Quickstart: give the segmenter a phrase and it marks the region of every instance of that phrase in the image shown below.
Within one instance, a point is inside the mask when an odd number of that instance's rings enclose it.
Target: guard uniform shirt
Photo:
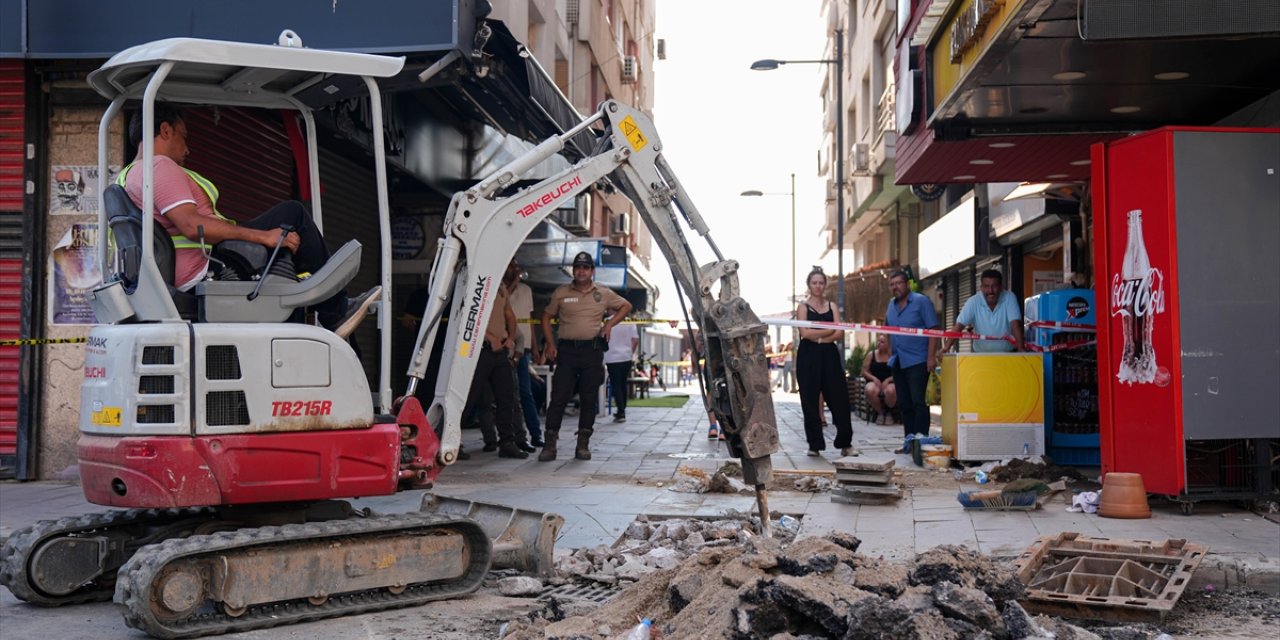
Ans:
[[[488,320],[486,333],[496,335],[500,340],[504,340],[508,337],[506,325],[506,319],[505,312],[509,305],[509,292],[505,286],[498,286],[493,302],[492,312]]]
[[[584,293],[573,288],[572,282],[556,288],[546,309],[546,313],[559,318],[558,338],[568,340],[591,340],[598,336],[606,314],[620,309],[626,300],[611,290],[593,283],[592,288]]]

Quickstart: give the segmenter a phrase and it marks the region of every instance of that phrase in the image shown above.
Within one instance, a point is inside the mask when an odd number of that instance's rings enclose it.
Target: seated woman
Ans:
[[[892,420],[891,411],[896,405],[897,399],[892,370],[888,363],[891,355],[889,339],[886,335],[881,334],[876,336],[876,349],[865,357],[861,374],[866,381],[865,390],[866,396],[872,408],[876,413],[876,423],[890,424]]]

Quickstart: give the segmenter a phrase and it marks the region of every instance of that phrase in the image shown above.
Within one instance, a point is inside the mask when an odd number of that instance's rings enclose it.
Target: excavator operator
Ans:
[[[202,249],[198,227],[203,227],[203,240],[210,246],[225,240],[242,240],[272,248],[277,245],[292,252],[295,268],[301,272],[315,272],[328,261],[330,254],[306,207],[298,201],[281,202],[255,218],[239,224],[221,214],[216,208],[219,190],[205,177],[183,166],[190,151],[187,144],[187,126],[180,110],[171,104],[156,101],[154,141],[154,218],[163,226],[175,244],[175,287],[182,292],[192,288],[209,273],[210,262]],[[352,332],[381,295],[381,287],[375,287],[354,298],[347,298],[344,291],[313,307],[322,325],[344,338]],[[125,166],[117,178],[135,204],[142,207],[143,172],[134,170],[136,162]],[[140,110],[132,117],[129,128],[130,139],[137,147],[137,157],[142,157],[142,114]]]

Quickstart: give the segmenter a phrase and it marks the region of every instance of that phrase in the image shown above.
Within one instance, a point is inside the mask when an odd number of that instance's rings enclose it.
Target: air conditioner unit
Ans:
[[[870,146],[866,143],[855,143],[853,153],[853,175],[860,176],[870,175]]]
[[[666,46],[665,39],[658,39],[656,47],[656,55],[658,60],[666,60]]]
[[[586,197],[578,197],[573,200],[571,205],[556,209],[556,218],[561,226],[569,231],[578,232],[585,232],[589,230],[590,224],[589,208]]]
[[[627,55],[622,57],[622,69],[621,74],[623,83],[633,83],[637,81],[638,77],[638,60],[636,56]]]
[[[630,214],[624,212],[616,215],[614,218],[611,231],[615,235],[628,236],[631,232],[631,221]]]
[[[579,0],[567,0],[566,5],[565,20],[568,25],[576,25],[579,21],[580,8],[579,5]]]

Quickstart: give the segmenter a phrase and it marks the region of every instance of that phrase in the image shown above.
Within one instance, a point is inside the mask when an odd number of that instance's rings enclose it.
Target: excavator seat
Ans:
[[[142,257],[142,211],[129,197],[123,187],[113,184],[104,189],[102,202],[118,253],[120,271],[117,275],[124,285],[127,292],[133,294],[139,282],[139,274]],[[154,224],[152,237],[154,260],[182,319],[193,320],[198,317],[198,301],[193,294],[175,289],[175,270],[176,250],[162,225]]]
[[[270,257],[270,249],[253,243],[231,239],[217,244],[211,254],[216,263],[221,263],[219,279],[202,281],[189,292],[178,291],[174,286],[176,249],[162,226],[155,224],[152,236],[155,262],[182,319],[206,322],[283,322],[297,309],[312,305],[327,299],[340,292],[358,271],[362,247],[356,239],[349,241],[333,254],[323,267],[301,282],[293,274],[291,254],[286,251],[280,252],[269,273],[264,276],[259,288],[257,278]],[[121,186],[112,184],[103,191],[103,204],[120,258],[120,278],[128,294],[133,295],[138,284],[142,252],[142,212]],[[259,295],[253,300],[247,299],[256,289]]]

